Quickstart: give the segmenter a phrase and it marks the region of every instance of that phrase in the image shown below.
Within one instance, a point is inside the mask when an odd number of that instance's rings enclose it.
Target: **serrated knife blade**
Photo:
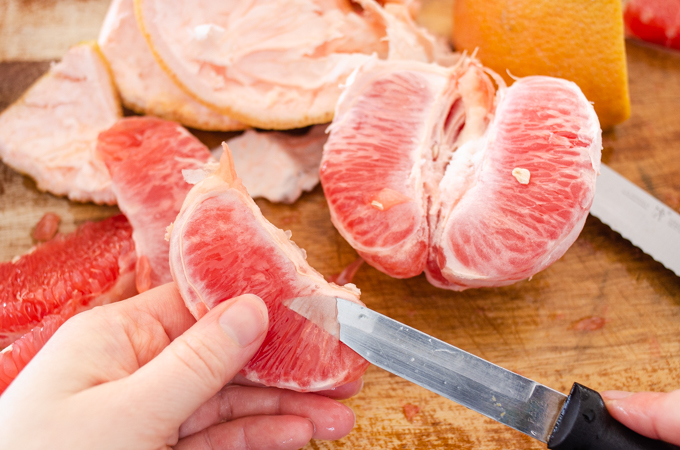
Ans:
[[[608,412],[598,392],[576,383],[568,396],[503,368],[356,303],[336,297],[339,340],[373,364],[392,373],[545,443],[553,450],[680,450],[677,446],[647,438],[636,433],[614,420]]]
[[[680,277],[680,215],[672,209],[607,166],[602,164],[600,170],[600,174],[597,178],[595,196],[590,213],[639,248]]]

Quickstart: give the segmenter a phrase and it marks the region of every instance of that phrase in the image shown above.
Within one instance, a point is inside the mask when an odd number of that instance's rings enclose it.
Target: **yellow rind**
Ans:
[[[530,0],[510,2],[506,0],[458,0],[454,3],[452,39],[457,50],[478,51],[477,56],[484,64],[503,76],[510,85],[513,81],[512,76],[546,75],[567,79],[576,83],[594,105],[603,129],[608,129],[630,117],[630,105],[621,0],[566,0],[536,1]]]

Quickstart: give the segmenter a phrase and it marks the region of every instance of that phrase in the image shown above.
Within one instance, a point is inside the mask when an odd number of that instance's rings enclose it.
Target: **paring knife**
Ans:
[[[594,201],[589,213],[598,218],[629,241],[679,276],[680,276],[680,215],[672,209],[607,166],[603,163],[600,168],[600,174],[597,179]]]
[[[547,444],[550,450],[679,450],[679,447],[639,435],[613,419],[607,411],[601,396],[595,391],[579,384],[574,384],[568,396],[496,365],[355,303],[337,298],[336,303],[338,315],[340,340],[371,363],[403,378]]]

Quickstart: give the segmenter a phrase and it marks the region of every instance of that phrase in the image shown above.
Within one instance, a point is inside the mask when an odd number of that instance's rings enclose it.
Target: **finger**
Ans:
[[[362,390],[363,386],[363,378],[358,379],[343,385],[336,388],[316,392],[316,394],[322,395],[331,398],[339,400],[346,399],[350,398],[356,395]]]
[[[195,410],[218,392],[252,357],[263,341],[268,327],[267,309],[263,301],[254,295],[245,295],[219,304],[182,335],[178,337],[154,359],[130,376],[119,381],[126,384],[126,390],[138,405],[143,405],[146,413],[177,429]]]
[[[651,438],[665,441],[680,446],[680,389],[669,393],[656,393],[650,392],[632,393],[620,391],[606,391],[601,394],[609,411],[616,420],[638,433]]]
[[[359,393],[363,387],[363,380],[361,377],[360,379],[350,382],[335,388],[314,392],[316,394],[339,400],[347,399]],[[231,381],[231,384],[256,387],[265,387],[265,385],[250,380],[238,373]]]
[[[216,395],[199,408],[180,428],[180,438],[199,432],[221,422],[234,420],[250,416],[268,415],[273,416],[296,416],[307,419],[313,423],[315,428],[313,438],[318,439],[332,440],[339,439],[351,431],[355,422],[355,416],[350,408],[332,399],[312,393],[302,393],[281,389],[229,385],[224,388]]]
[[[285,450],[293,450],[302,448],[312,439],[314,428],[311,422],[306,419],[295,416],[257,416],[244,418],[229,422],[216,425],[180,440],[174,448],[176,450],[217,450],[248,450],[252,449]]]

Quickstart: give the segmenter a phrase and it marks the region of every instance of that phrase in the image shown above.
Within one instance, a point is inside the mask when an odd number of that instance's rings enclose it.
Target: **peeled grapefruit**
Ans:
[[[339,102],[321,165],[321,180],[335,226],[368,263],[394,277],[410,277],[425,271],[430,282],[439,287],[460,290],[471,287],[507,285],[535,274],[563,255],[582,228],[592,202],[601,149],[601,133],[595,111],[575,83],[548,77],[526,77],[507,89],[502,84],[494,98],[494,87],[482,67],[474,59],[466,58],[450,69],[414,62],[371,61],[356,71]]]
[[[625,5],[624,16],[624,21],[629,35],[633,36],[648,42],[680,50],[680,1],[676,0],[628,0]]]
[[[139,28],[135,17],[133,0],[112,0],[98,39],[101,50],[108,62],[123,102],[126,107],[139,113],[152,115],[179,122],[190,127],[207,130],[225,131],[242,130],[245,125],[225,115],[214,111],[195,100],[178,87],[156,62]]]
[[[344,1],[298,0],[260,0],[255,2],[206,0],[197,3],[192,0],[168,2],[160,0],[135,0],[140,27],[159,63],[173,80],[192,96],[214,109],[252,126],[268,129],[289,129],[330,121],[342,84],[353,69],[375,53],[381,58],[430,61],[450,55],[427,31],[414,23],[405,3],[387,3],[384,7],[373,0]]]
[[[125,216],[119,215],[96,223],[87,222],[70,235],[58,235],[50,241],[36,246],[32,250],[10,262],[0,263],[0,348],[4,348],[35,327],[40,327],[48,317],[59,316],[65,320],[80,311],[129,297],[135,294],[133,269],[135,262],[134,244],[132,240],[132,230]]]
[[[111,181],[104,163],[95,156],[96,139],[99,132],[113,125],[122,115],[120,103],[106,62],[99,51],[96,43],[85,43],[72,47],[59,63],[53,65],[22,97],[0,114],[0,156],[7,165],[34,178],[38,188],[55,194],[68,196],[71,200],[110,204],[115,204],[116,200],[111,189]]]
[[[359,303],[359,292],[352,284],[342,287],[329,283],[307,263],[305,253],[290,240],[290,233],[285,233],[268,222],[236,176],[229,150],[225,148],[218,171],[197,184],[190,192],[170,232],[170,266],[176,283],[184,300],[194,316],[200,317],[216,304],[243,293],[257,294],[267,303],[270,327],[262,347],[241,372],[249,379],[266,385],[303,391],[317,391],[336,387],[359,378],[369,364],[338,340],[332,333],[333,325],[337,326],[335,307],[327,309],[328,300],[340,297]],[[296,299],[312,299],[304,317],[285,306]]]
[[[138,258],[136,283],[138,291],[142,292],[162,284],[172,281],[168,260],[169,243],[165,240],[166,229],[176,217],[191,186],[183,179],[182,170],[192,170],[200,168],[212,157],[208,148],[179,124],[152,117],[132,117],[119,120],[113,127],[99,134],[97,151],[109,170],[119,207],[132,224],[135,246]]]

